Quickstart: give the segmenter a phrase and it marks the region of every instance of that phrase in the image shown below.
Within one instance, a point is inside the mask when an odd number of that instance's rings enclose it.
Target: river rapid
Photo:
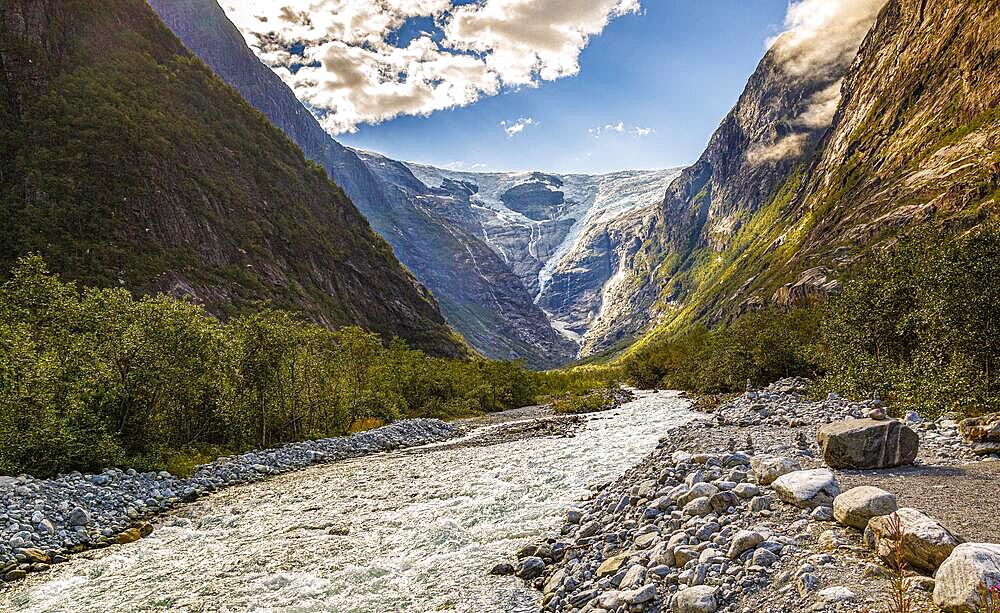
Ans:
[[[664,431],[693,419],[687,402],[671,392],[644,393],[617,410],[589,416],[573,437],[530,438],[483,446],[439,444],[319,466],[249,485],[232,488],[185,507],[162,519],[151,536],[135,543],[88,552],[0,593],[0,611],[341,611],[345,612],[450,611],[534,611],[538,605],[538,594],[512,577],[488,577],[488,570],[519,547],[560,526],[564,510],[588,495],[588,485],[611,481],[654,449]]]

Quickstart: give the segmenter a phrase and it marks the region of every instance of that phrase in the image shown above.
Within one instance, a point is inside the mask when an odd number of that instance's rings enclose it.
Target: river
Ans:
[[[692,419],[687,402],[671,392],[644,393],[617,410],[590,416],[574,437],[531,438],[484,446],[435,445],[325,465],[226,490],[164,517],[151,536],[136,543],[88,552],[0,593],[0,610],[53,611],[336,611],[341,612],[456,611],[536,611],[539,595],[511,577],[488,577],[488,570],[523,544],[559,527],[564,510],[588,494],[587,485],[611,481],[653,449],[665,429]]]

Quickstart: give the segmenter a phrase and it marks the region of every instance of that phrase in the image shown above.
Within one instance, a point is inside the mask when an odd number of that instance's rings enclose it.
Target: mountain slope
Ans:
[[[303,149],[306,157],[320,164],[337,184],[341,186],[376,231],[391,244],[396,255],[436,297],[447,320],[479,351],[492,358],[523,358],[533,367],[552,367],[574,357],[576,350],[574,344],[556,333],[524,288],[500,260],[479,238],[440,218],[419,199],[427,187],[407,189],[409,178],[388,181],[374,171],[353,151],[345,148],[328,135],[283,82],[256,58],[215,0],[150,0],[150,4],[188,47]]]
[[[439,314],[432,297],[403,269],[342,192],[282,134],[186,50],[142,0],[11,0],[0,5],[2,151],[0,155],[0,206],[5,227],[0,246],[0,265],[7,269],[15,257],[32,250],[42,253],[57,272],[92,285],[123,285],[141,292],[163,291],[191,296],[222,316],[259,308],[260,301],[300,310],[328,327],[357,324],[387,336],[397,335],[433,353],[456,356],[465,351]]]
[[[631,301],[641,309],[648,308],[661,317],[661,326],[645,340],[669,333],[690,321],[716,321],[768,305],[784,307],[822,299],[839,288],[839,280],[859,254],[890,244],[900,234],[924,225],[970,227],[996,215],[1000,193],[1000,8],[998,2],[891,0],[883,7],[851,65],[846,68],[830,127],[809,134],[792,152],[775,150],[775,137],[729,128],[759,109],[774,108],[775,98],[758,88],[761,70],[752,78],[743,99],[717,133],[701,161],[669,192],[645,262],[652,271]],[[762,166],[775,171],[748,184],[767,187],[744,200],[727,198],[727,205],[719,210],[716,186],[698,180],[698,167],[746,166],[755,151],[772,151],[778,160]],[[801,79],[776,89],[781,98],[802,98]],[[771,51],[762,64],[788,72]],[[726,136],[727,132],[751,137],[745,140]],[[739,187],[742,172],[728,182]],[[771,123],[778,132],[781,121]]]

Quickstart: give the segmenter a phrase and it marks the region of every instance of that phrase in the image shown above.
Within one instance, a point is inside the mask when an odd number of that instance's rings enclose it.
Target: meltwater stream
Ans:
[[[345,612],[454,611],[535,611],[539,596],[515,579],[486,576],[488,570],[522,544],[559,525],[563,511],[587,494],[587,484],[612,480],[653,449],[664,430],[692,419],[686,402],[670,392],[646,393],[616,411],[594,415],[573,438],[533,438],[485,446],[463,447],[438,446],[378,455],[317,467],[225,491],[191,505],[163,520],[152,536],[135,543],[87,553],[0,594],[0,610],[51,611],[341,611]]]

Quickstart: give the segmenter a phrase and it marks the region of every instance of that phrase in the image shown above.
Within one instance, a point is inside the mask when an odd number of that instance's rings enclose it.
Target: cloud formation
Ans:
[[[799,156],[803,153],[813,131],[825,129],[831,125],[841,100],[843,76],[856,56],[861,44],[887,0],[795,0],[789,6],[785,19],[785,31],[767,42],[784,73],[822,88],[810,97],[803,110],[793,117],[784,118],[793,129],[804,131],[785,135],[772,144],[756,143],[747,152],[746,159],[750,164],[757,165]]]
[[[512,122],[502,121],[500,122],[500,126],[505,132],[508,138],[511,138],[520,133],[530,126],[538,125],[537,121],[530,117],[524,117]]]
[[[887,0],[796,0],[790,4],[785,19],[785,32],[767,41],[783,65],[784,70],[791,75],[812,80],[838,78],[854,59],[861,44]]]
[[[361,123],[377,123],[402,115],[425,115],[439,110],[468,105],[484,97],[498,94],[505,87],[529,86],[578,74],[580,54],[593,36],[599,35],[613,18],[640,12],[640,0],[487,0],[459,5],[450,0],[221,0],[222,6],[260,58],[290,85],[297,95],[319,115],[325,128],[334,133],[354,131]]]
[[[595,138],[599,138],[603,135],[616,133],[619,134],[625,134],[626,132],[636,138],[640,138],[648,136],[656,132],[653,128],[634,126],[627,128],[623,120],[616,123],[594,127],[588,129],[588,133]]]

